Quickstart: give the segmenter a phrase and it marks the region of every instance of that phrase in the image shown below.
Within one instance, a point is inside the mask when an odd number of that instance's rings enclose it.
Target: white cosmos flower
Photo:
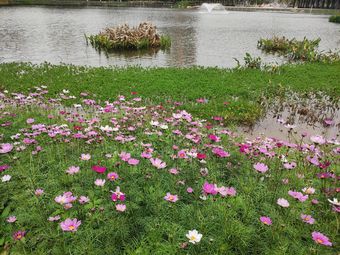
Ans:
[[[2,182],[5,182],[10,181],[11,177],[10,175],[5,175],[1,178]]]
[[[333,200],[328,199],[328,201],[332,204],[336,206],[340,206],[340,200],[339,202],[337,198],[333,198]]]
[[[195,229],[190,231],[189,231],[187,235],[186,233],[186,236],[189,240],[189,242],[195,244],[199,242],[200,242],[201,238],[202,238],[202,234],[198,233],[199,232]]]

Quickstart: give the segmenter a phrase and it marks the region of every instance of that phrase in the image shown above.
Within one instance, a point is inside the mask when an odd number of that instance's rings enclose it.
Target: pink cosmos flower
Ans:
[[[188,193],[193,193],[195,191],[190,187],[188,187],[187,190]]]
[[[253,165],[254,169],[261,173],[264,173],[268,171],[268,166],[263,163],[257,163]]]
[[[127,161],[129,165],[138,165],[139,164],[139,160],[134,158],[129,158],[131,159],[127,159],[129,160]]]
[[[66,170],[66,174],[67,173],[71,175],[78,173],[80,169],[80,167],[76,166],[72,166],[67,169],[69,170]]]
[[[13,145],[8,143],[2,143],[4,144],[0,144],[0,154],[4,154],[9,152],[12,151],[13,147]]]
[[[99,186],[103,187],[106,181],[103,179],[96,179],[94,183],[96,186]]]
[[[122,204],[116,204],[116,206],[115,206],[117,211],[122,212],[124,212],[126,209],[126,205]]]
[[[96,172],[101,174],[105,172],[107,169],[106,167],[97,165],[93,165],[95,166],[92,166],[92,170]]]
[[[318,244],[326,246],[332,246],[332,244],[327,236],[326,236],[319,232],[314,231],[313,233],[312,231],[312,239]]]
[[[17,220],[16,216],[10,216],[5,220],[9,223],[13,223]]]
[[[213,148],[212,151],[215,155],[222,158],[227,157],[231,156],[230,155],[229,153],[220,148],[216,147],[217,148]]]
[[[15,232],[12,237],[13,237],[14,240],[18,241],[25,237],[26,233],[26,231],[18,230],[20,231]]]
[[[212,142],[217,142],[221,141],[220,137],[217,136],[213,134],[209,134],[208,137]]]
[[[152,158],[152,154],[149,152],[145,151],[141,153],[141,157],[149,159]]]
[[[261,222],[266,225],[272,225],[272,220],[269,218],[271,217],[261,216],[260,219]]]
[[[112,201],[116,202],[116,201],[120,200],[118,201],[125,201],[126,196],[125,195],[125,194],[120,191],[120,187],[117,187],[115,191],[115,192],[112,193],[111,197]]]
[[[281,206],[282,207],[289,207],[289,203],[286,199],[282,198],[280,198],[277,200],[277,204]]]
[[[291,162],[289,163],[290,162],[284,164],[284,168],[289,170],[293,169],[298,165],[294,162]]]
[[[91,159],[91,155],[89,154],[81,154],[81,155],[80,159],[84,161],[87,161]]]
[[[151,161],[152,165],[158,169],[162,169],[166,167],[166,163],[161,160],[162,159],[156,158],[150,158],[150,163]]]
[[[221,186],[223,187],[217,188],[218,192],[222,197],[229,196],[236,196],[236,189],[233,187],[227,187]]]
[[[310,224],[314,224],[315,220],[314,217],[313,219],[311,215],[309,215],[301,214],[300,216],[303,222]]]
[[[169,171],[169,173],[176,175],[180,173],[179,172],[176,168],[171,168]]]
[[[314,135],[316,136],[311,136],[310,139],[311,141],[317,144],[321,144],[320,145],[327,143],[326,142],[325,138],[319,135]]]
[[[202,188],[203,188],[203,192],[206,194],[209,194],[216,195],[218,192],[216,184],[211,184],[207,182],[205,182]]]
[[[303,202],[308,199],[308,195],[304,195],[300,192],[296,192],[296,191],[289,190],[288,193],[288,194],[294,198],[300,200],[298,201]]]
[[[31,118],[28,118],[26,121],[27,124],[31,124],[35,122],[35,119]]]
[[[121,152],[119,156],[121,160],[126,161],[126,162],[131,158],[131,154],[126,152]]]
[[[79,200],[78,200],[80,204],[84,204],[89,202],[90,200],[88,197],[84,196],[80,196]]]
[[[180,158],[188,158],[188,157],[185,150],[182,150],[178,151],[177,155],[179,159]]]
[[[166,201],[173,202],[173,203],[177,201],[178,201],[178,196],[177,195],[173,195],[168,192],[164,198]]]
[[[36,189],[35,192],[36,197],[37,196],[41,196],[44,192],[44,190],[42,189]]]
[[[60,220],[60,216],[58,215],[54,216],[53,218],[53,216],[49,217],[48,220],[48,221],[52,222]]]
[[[72,219],[68,218],[66,220],[60,223],[60,226],[63,231],[70,232],[76,232],[78,228],[81,224],[81,223],[80,219],[79,222],[76,218]]]
[[[320,202],[316,199],[312,199],[311,203],[314,204],[318,204]]]
[[[107,178],[108,180],[113,181],[117,180],[119,177],[119,175],[115,172],[110,172],[109,174],[108,172]]]
[[[314,194],[315,193],[315,189],[311,187],[305,187],[307,188],[303,188],[302,191],[306,194]]]
[[[56,197],[55,199],[55,203],[56,202],[62,205],[68,204],[73,202],[78,198],[74,196],[72,196],[72,192],[64,192],[64,194]]]

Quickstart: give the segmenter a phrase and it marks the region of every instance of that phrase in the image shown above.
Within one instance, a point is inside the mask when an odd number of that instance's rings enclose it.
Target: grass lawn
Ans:
[[[222,116],[233,124],[253,122],[261,113],[261,97],[275,95],[287,87],[300,92],[321,90],[339,99],[340,63],[328,64],[311,64],[282,67],[279,73],[272,74],[253,70],[232,70],[192,68],[186,69],[166,68],[148,69],[134,68],[118,69],[18,64],[0,64],[0,254],[76,254],[165,254],[255,254],[336,255],[340,247],[339,229],[340,193],[339,143],[334,140],[327,141],[321,136],[312,136],[306,144],[299,140],[289,142],[266,138],[248,141],[220,126],[220,118],[211,119],[212,116]]]
[[[90,68],[70,66],[59,66],[47,65],[35,66],[27,64],[0,64],[0,86],[11,91],[27,91],[30,87],[44,84],[48,86],[51,94],[56,93],[63,89],[68,89],[75,94],[85,91],[96,94],[96,98],[103,100],[112,98],[119,94],[128,94],[134,91],[155,103],[163,103],[167,100],[172,100],[185,102],[184,108],[199,117],[209,119],[213,116],[223,116],[227,122],[248,124],[252,123],[263,113],[260,105],[263,96],[270,97],[277,94],[285,88],[290,88],[296,91],[315,91],[322,90],[339,99],[340,91],[340,62],[331,64],[324,64],[318,63],[281,67],[280,71],[274,74],[255,70],[231,70],[212,68],[156,68],[146,69],[133,67],[113,69],[109,68]],[[200,104],[195,103],[198,98],[208,99],[208,103]]]

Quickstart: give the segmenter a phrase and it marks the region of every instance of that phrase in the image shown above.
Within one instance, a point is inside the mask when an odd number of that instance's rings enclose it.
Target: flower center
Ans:
[[[323,240],[319,239],[316,240],[316,241],[321,244],[323,243]]]
[[[68,227],[70,231],[71,230],[74,230],[76,228],[72,225]]]
[[[196,240],[196,237],[195,236],[191,236],[190,239],[192,241]]]
[[[20,240],[22,237],[21,233],[20,235],[19,233],[17,236],[17,240],[18,238]]]

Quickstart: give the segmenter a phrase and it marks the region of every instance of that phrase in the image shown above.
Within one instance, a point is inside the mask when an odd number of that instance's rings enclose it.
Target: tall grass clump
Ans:
[[[155,26],[148,22],[144,22],[135,27],[131,27],[126,24],[111,28],[107,28],[103,31],[96,35],[86,36],[86,40],[90,42],[93,47],[99,50],[103,50],[107,51],[114,50],[133,49],[137,50],[141,49],[160,48],[165,49],[170,48],[171,44],[171,40],[169,36],[165,35],[160,35],[158,34]]]
[[[330,16],[329,21],[330,22],[336,23],[340,23],[340,15],[332,15],[334,16]]]

